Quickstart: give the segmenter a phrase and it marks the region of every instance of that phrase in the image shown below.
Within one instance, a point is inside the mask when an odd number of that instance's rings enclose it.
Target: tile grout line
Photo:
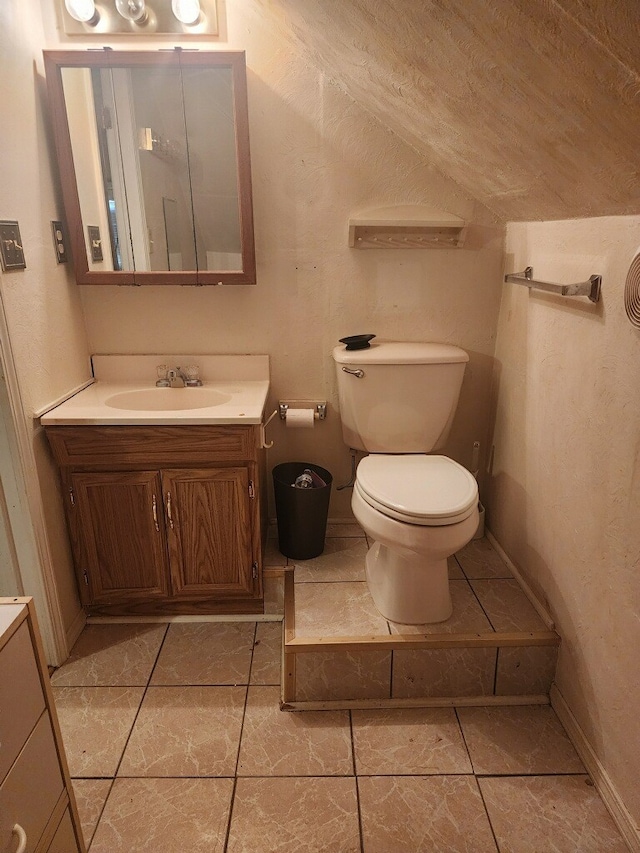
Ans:
[[[458,723],[459,729],[467,754],[472,771],[475,777],[475,770],[473,761],[467,740],[465,736],[464,729],[458,712],[458,708],[454,705],[453,709]]]
[[[352,765],[356,796],[356,801],[360,849],[360,853],[364,853],[363,829],[362,824],[362,818],[358,780],[356,761],[356,754],[353,721],[353,712],[349,710],[349,717],[352,757]]]
[[[235,769],[232,787],[227,824],[223,846],[223,853],[227,852],[230,837],[238,780],[239,759],[240,759],[242,741],[248,701],[248,694],[252,679],[252,673],[257,635],[258,622],[254,623],[254,633],[249,666],[242,719],[239,733]]]
[[[251,683],[252,670],[255,647],[255,643],[257,635],[257,623],[254,624],[254,638],[251,651],[251,656],[245,693],[245,698],[239,735],[235,767],[234,778],[238,777],[239,762],[247,708],[249,690]],[[235,792],[235,784],[234,786],[234,794]]]
[[[153,674],[155,670],[159,657],[166,640],[169,628],[169,623],[167,623],[163,637],[158,649],[153,665],[150,670],[146,684],[130,729],[114,773],[112,777],[100,777],[105,779],[109,778],[111,781],[110,787],[101,809],[92,834],[90,844],[86,847],[89,852],[99,828],[100,823],[110,797],[127,747],[137,720]]]
[[[494,841],[498,853],[502,853],[491,819],[491,818],[478,778],[478,777],[474,775],[475,784],[482,802],[489,825]]]
[[[158,650],[153,666],[152,666],[139,704],[127,737],[113,777],[114,781],[117,777],[127,748],[149,688],[151,684],[151,680],[169,632],[170,626],[168,623],[166,629]]]
[[[226,853],[229,844],[232,821],[238,779],[237,775],[233,777],[232,791],[229,806],[229,812],[222,853]]]
[[[474,781],[482,802],[483,806],[497,851],[501,853],[500,848],[493,827],[491,820],[478,779],[469,747],[465,735],[463,726],[458,713],[458,708],[454,707],[454,711],[462,738],[469,760],[472,769],[472,773]]]

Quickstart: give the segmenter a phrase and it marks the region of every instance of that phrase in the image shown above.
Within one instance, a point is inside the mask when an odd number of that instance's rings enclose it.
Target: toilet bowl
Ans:
[[[465,468],[446,456],[418,454],[371,454],[359,463],[352,499],[352,512],[373,543],[366,557],[366,578],[374,603],[383,616],[391,621],[406,624],[422,624],[447,620],[452,612],[447,563],[448,558],[470,541],[478,525],[478,493],[476,480]]]
[[[353,513],[373,543],[366,558],[366,577],[375,605],[388,620],[405,624],[422,624],[447,620],[452,611],[446,559],[470,541],[476,531],[479,517],[477,484],[470,472],[446,456],[431,454],[444,448],[452,425],[469,356],[464,350],[452,344],[425,342],[371,341],[375,336],[367,335],[367,345],[355,351],[344,345],[333,349],[343,438],[348,447],[368,453],[358,465],[352,500]]]

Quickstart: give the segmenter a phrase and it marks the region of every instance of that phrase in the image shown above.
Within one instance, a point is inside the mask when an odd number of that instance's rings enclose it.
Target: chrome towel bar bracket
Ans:
[[[505,275],[504,282],[513,283],[563,296],[587,296],[590,301],[594,303],[600,302],[602,276],[593,274],[587,281],[573,284],[560,284],[538,281],[533,279],[533,268],[529,266],[522,272]]]

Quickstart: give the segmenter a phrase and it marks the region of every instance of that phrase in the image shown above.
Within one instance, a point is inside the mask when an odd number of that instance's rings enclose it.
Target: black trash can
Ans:
[[[324,549],[332,476],[326,469],[308,462],[281,463],[273,468],[273,473],[279,545],[280,552],[287,557],[304,560],[319,556]],[[294,481],[306,469],[310,469],[324,481],[326,485],[307,488],[298,488],[293,486]]]

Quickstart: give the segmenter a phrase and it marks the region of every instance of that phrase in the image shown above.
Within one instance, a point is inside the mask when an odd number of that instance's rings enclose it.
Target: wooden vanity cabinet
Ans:
[[[81,598],[89,613],[102,615],[210,613],[253,613],[263,611],[261,572],[262,537],[260,487],[261,454],[257,426],[52,426],[45,429],[61,473],[67,517]]]

